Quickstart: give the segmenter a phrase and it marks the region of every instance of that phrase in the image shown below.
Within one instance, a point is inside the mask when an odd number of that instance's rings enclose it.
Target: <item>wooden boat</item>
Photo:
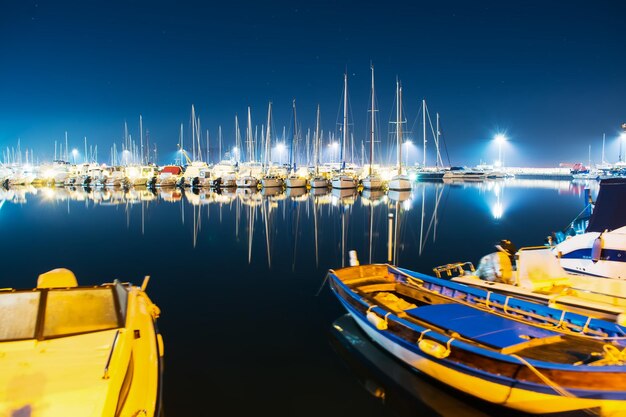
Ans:
[[[515,249],[509,241],[504,240],[497,245],[498,251],[485,256],[480,261],[477,269],[469,262],[452,263],[432,268],[437,277],[448,278],[456,282],[483,288],[502,294],[526,299],[559,309],[570,311],[617,322],[622,325],[626,325],[626,280],[605,279],[571,274],[563,269],[550,247],[544,246]],[[511,260],[514,256],[514,266]]]
[[[161,407],[161,386],[163,341],[155,322],[161,311],[145,293],[148,276],[141,287],[116,281],[98,286],[78,286],[74,274],[66,269],[56,269],[39,276],[36,289],[28,290],[0,289],[0,370],[0,416],[35,416],[46,417],[69,416],[159,416]]]
[[[535,303],[448,281],[385,264],[358,265],[355,253],[351,253],[351,267],[328,271],[328,276],[332,290],[340,302],[370,338],[408,366],[472,396],[516,410],[537,414],[578,410],[593,410],[603,416],[626,414],[626,328],[610,322],[552,308]]]

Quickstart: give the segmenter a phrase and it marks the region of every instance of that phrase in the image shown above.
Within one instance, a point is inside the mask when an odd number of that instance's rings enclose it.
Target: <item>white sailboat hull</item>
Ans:
[[[342,177],[333,178],[332,181],[332,188],[339,189],[352,189],[357,187],[357,183],[355,179],[351,177],[347,176],[340,176]]]
[[[288,177],[285,181],[285,186],[289,188],[297,188],[306,187],[307,182],[305,178],[297,177]]]
[[[381,189],[383,186],[383,182],[381,178],[377,177],[367,177],[362,180],[362,185],[364,189],[372,190]]]
[[[398,191],[410,191],[412,188],[412,184],[410,179],[403,175],[393,177],[389,182],[388,185],[389,190]]]

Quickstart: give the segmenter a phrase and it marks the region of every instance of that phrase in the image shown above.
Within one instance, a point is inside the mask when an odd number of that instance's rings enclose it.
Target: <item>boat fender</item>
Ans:
[[[595,263],[599,261],[601,257],[601,254],[603,245],[603,241],[602,232],[594,241],[592,245],[591,252],[591,256],[593,263]]]
[[[418,346],[422,352],[439,359],[443,359],[449,356],[451,352],[450,347],[451,343],[455,338],[450,338],[445,346],[432,339],[424,339],[424,334],[431,330],[428,329],[421,333],[420,337],[418,340]]]
[[[386,319],[382,318],[372,311],[369,311],[376,306],[371,306],[368,310],[366,316],[367,320],[378,330],[387,330],[388,326]]]

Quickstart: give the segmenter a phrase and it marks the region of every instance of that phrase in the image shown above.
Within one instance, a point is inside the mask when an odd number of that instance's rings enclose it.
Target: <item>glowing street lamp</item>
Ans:
[[[283,163],[282,156],[286,148],[284,143],[280,142],[275,146],[279,155],[279,162],[282,166]]]
[[[498,144],[498,158],[497,163],[498,167],[502,167],[502,147],[503,143],[507,140],[506,136],[503,134],[499,134],[495,135],[494,139]]]
[[[408,140],[404,142],[404,145],[406,145],[405,158],[405,167],[408,167],[409,151],[409,149],[413,144],[411,140]]]
[[[332,150],[332,161],[330,162],[335,162],[337,158],[337,152],[339,148],[339,143],[335,141],[331,144]]]

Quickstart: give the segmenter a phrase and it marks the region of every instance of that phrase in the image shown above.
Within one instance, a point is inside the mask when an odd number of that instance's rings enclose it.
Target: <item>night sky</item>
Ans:
[[[100,162],[107,162],[112,143],[122,146],[125,120],[134,139],[139,140],[139,114],[152,142],[158,144],[160,163],[169,162],[176,149],[181,122],[188,135],[192,103],[204,129],[210,129],[211,147],[216,146],[218,125],[222,126],[225,147],[233,145],[236,113],[244,130],[247,106],[251,106],[254,126],[266,123],[268,102],[272,100],[275,134],[292,131],[292,99],[296,100],[298,121],[304,131],[315,128],[315,109],[319,102],[324,132],[338,132],[337,123],[341,123],[343,74],[348,73],[351,127],[358,147],[367,136],[371,61],[376,71],[376,92],[382,143],[386,144],[394,111],[395,79],[401,79],[408,136],[418,145],[411,150],[411,161],[422,161],[422,143],[418,112],[424,97],[432,116],[440,113],[446,162],[471,165],[496,160],[498,151],[492,136],[503,131],[509,138],[503,149],[505,166],[553,166],[563,162],[588,162],[590,145],[592,162],[601,162],[602,134],[606,133],[606,161],[618,161],[620,125],[626,121],[626,3],[621,1],[400,1],[300,1],[156,2],[126,1],[37,2],[4,0],[0,14],[0,147],[33,147],[38,160],[52,159],[55,139],[61,142],[66,130],[72,146],[82,151],[84,135],[90,145],[99,145]],[[432,140],[428,145],[428,161],[433,162]]]

